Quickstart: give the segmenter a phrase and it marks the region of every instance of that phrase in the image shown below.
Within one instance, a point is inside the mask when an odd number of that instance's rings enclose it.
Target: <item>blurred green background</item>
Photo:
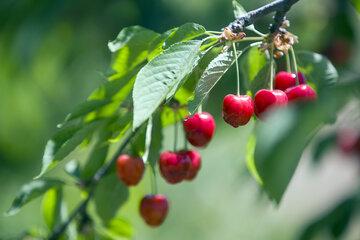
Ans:
[[[113,40],[122,28],[131,25],[139,25],[161,32],[187,22],[196,22],[211,30],[219,30],[233,20],[231,0],[95,0],[91,1],[51,0],[1,0],[0,8],[0,213],[5,212],[21,186],[39,173],[43,151],[46,141],[56,129],[56,125],[79,103],[86,99],[93,89],[105,81],[101,73],[106,70],[110,62],[110,53],[107,48],[108,41]],[[309,220],[325,211],[327,207],[337,202],[355,187],[358,174],[350,161],[341,165],[336,160],[344,157],[334,154],[328,156],[333,159],[333,163],[316,169],[312,168],[305,153],[299,169],[280,207],[276,208],[259,192],[259,187],[247,172],[244,161],[244,149],[251,125],[234,131],[221,120],[221,103],[224,96],[235,91],[235,71],[233,67],[212,93],[205,108],[215,116],[217,123],[216,135],[213,142],[201,152],[203,156],[203,167],[198,177],[194,182],[171,186],[160,180],[160,191],[170,198],[170,213],[165,223],[158,229],[147,228],[142,222],[137,213],[138,198],[150,191],[147,174],[141,186],[131,189],[131,199],[118,214],[129,221],[134,229],[134,239],[293,239]],[[319,52],[327,55],[339,70],[342,79],[349,75],[359,75],[360,57],[360,30],[359,17],[360,1],[335,0],[314,1],[300,0],[290,11],[288,18],[291,22],[290,31],[299,36],[300,42],[295,48]],[[14,217],[0,217],[0,239],[14,239],[24,231],[36,226],[45,226],[39,208],[41,203],[40,198],[25,207]],[[248,11],[270,2],[265,0],[250,1],[241,0],[242,4]],[[358,240],[360,235],[355,226],[360,223],[360,215],[346,235],[346,239]],[[272,16],[267,16],[254,24],[260,31],[266,32]],[[168,129],[167,138],[171,140],[172,129]],[[357,105],[351,111],[356,113]],[[164,145],[164,150],[171,146]]]

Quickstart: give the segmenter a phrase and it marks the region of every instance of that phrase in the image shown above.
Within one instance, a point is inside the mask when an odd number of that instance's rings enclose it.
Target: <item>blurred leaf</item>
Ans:
[[[77,147],[83,141],[92,134],[95,130],[102,122],[102,120],[96,121],[84,124],[84,125],[69,137],[64,138],[64,132],[67,132],[67,128],[57,134],[47,142],[44,153],[42,163],[42,168],[40,174],[36,178],[40,177],[50,169],[56,165],[57,163],[63,159]]]
[[[45,195],[43,199],[42,206],[42,210],[45,222],[47,226],[51,231],[53,230],[55,226],[59,225],[61,222],[61,209],[62,199],[63,195],[62,188],[53,188],[49,190],[48,190]]]
[[[274,200],[279,203],[285,190],[293,175],[303,152],[308,143],[321,126],[332,121],[337,112],[348,100],[352,95],[353,89],[360,89],[360,81],[334,86],[331,88],[325,88],[319,93],[317,102],[305,104],[289,105],[286,109],[278,111],[270,115],[266,122],[259,122],[255,128],[255,132],[257,140],[255,151],[255,164],[259,174],[263,182],[263,187],[269,198]]]
[[[244,94],[250,88],[250,84],[252,83],[254,79],[260,71],[262,69],[266,66],[267,63],[265,54],[261,54],[261,50],[260,52],[257,47],[252,47],[240,58],[239,63],[241,78],[241,84],[242,82],[241,89]]]
[[[246,163],[247,167],[254,178],[261,184],[263,184],[255,165],[254,152],[255,152],[256,142],[256,138],[255,134],[252,133],[249,137],[246,147]]]
[[[136,79],[133,91],[134,110],[133,129],[139,127],[142,123],[146,121],[165,98],[172,87],[184,78],[192,68],[197,58],[200,49],[201,41],[190,40],[190,41],[178,43],[173,45],[150,61],[145,67],[141,69]]]
[[[116,142],[120,140],[122,136],[123,136],[130,126],[132,118],[132,111],[128,109],[121,109],[118,113],[118,119],[110,126],[110,130],[113,134],[112,138],[108,140],[110,141],[108,142]]]
[[[127,200],[129,196],[129,192],[128,187],[123,184],[117,177],[116,173],[113,173],[106,176],[100,180],[96,188],[94,196],[94,201],[97,213],[102,220],[105,226],[116,214],[118,210]]]
[[[148,29],[144,28],[140,26],[133,26],[122,29],[116,39],[108,44],[110,50],[114,53],[112,59],[111,70],[117,72],[108,78],[111,80],[113,80],[123,76],[129,71],[139,64],[143,62],[147,59],[148,55],[148,50],[151,42],[160,35]]]
[[[196,87],[193,100],[189,101],[188,107],[190,112],[192,116],[199,106],[210,92],[211,90],[225,73],[232,65],[235,61],[234,53],[233,51],[229,51],[224,53],[220,53],[217,57],[212,60],[203,73]],[[241,51],[237,54],[240,56],[242,52]]]
[[[159,34],[153,31],[140,26],[130,26],[132,27],[127,27],[121,30],[120,32],[114,41],[108,43],[108,46],[111,52],[115,52],[119,50],[121,48],[126,45],[133,46],[140,46],[149,42],[149,40],[152,40],[159,35]]]
[[[297,64],[299,68],[298,70],[302,72],[306,75],[308,82],[315,84],[316,91],[324,87],[333,85],[337,82],[338,78],[338,74],[336,69],[328,59],[324,56],[320,54],[311,52],[303,51],[297,51],[296,54],[297,60]]]
[[[270,64],[267,64],[261,69],[250,84],[250,88],[249,88],[252,94],[252,96],[256,96],[254,95],[261,89],[267,89],[269,84],[272,84],[268,82],[270,81],[271,68]]]
[[[109,101],[111,100],[106,99],[90,99],[82,103],[77,106],[76,107],[73,112],[72,112],[66,117],[65,122],[85,115],[111,102]]]
[[[79,162],[75,160],[73,160],[71,161],[66,164],[64,168],[65,172],[69,174],[71,176],[76,177],[74,178],[79,178],[80,176],[80,169]]]
[[[199,36],[203,35],[206,31],[206,29],[202,26],[198,24],[194,23],[185,23],[185,24],[179,27],[173,32],[172,32],[166,40],[164,44],[164,49],[166,49],[172,45],[172,44],[184,41],[190,40]]]
[[[247,14],[247,12],[244,8],[237,0],[233,0],[232,2],[233,6],[233,10],[235,18],[238,18],[243,16]],[[251,24],[251,25],[244,27],[248,30],[252,31],[257,32],[253,24]]]
[[[340,203],[335,206],[320,217],[308,225],[299,236],[298,240],[309,240],[313,238],[317,234],[327,230],[327,233],[330,233],[334,239],[339,239],[343,234],[346,230],[351,220],[356,214],[356,209],[360,204],[360,200],[359,196],[354,195],[344,200]]]
[[[18,194],[14,200],[11,207],[7,212],[6,215],[9,216],[16,214],[20,209],[23,206],[32,200],[40,196],[50,189],[54,187],[60,186],[64,184],[64,182],[60,180],[54,179],[42,178],[44,179],[40,179],[34,180],[24,185],[23,186]]]
[[[117,218],[113,218],[115,219],[110,220],[106,227],[97,225],[96,229],[101,236],[102,234],[103,239],[108,240],[118,239],[120,240],[125,238],[129,238],[132,236],[132,232],[131,225],[126,221],[122,219]]]
[[[318,163],[325,152],[335,145],[337,136],[336,133],[332,133],[325,136],[320,139],[314,144],[313,157],[313,161],[316,163]]]

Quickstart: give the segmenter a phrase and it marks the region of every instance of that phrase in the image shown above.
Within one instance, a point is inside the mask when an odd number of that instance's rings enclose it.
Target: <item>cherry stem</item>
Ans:
[[[200,104],[198,108],[198,113],[202,113],[202,104]]]
[[[270,82],[271,80],[270,84],[271,82],[270,86],[270,90],[273,91],[274,78],[273,59],[273,46],[274,48],[273,44],[271,44],[270,55]]]
[[[236,69],[237,75],[237,96],[240,96],[240,84],[239,73],[238,58],[235,44],[233,41],[232,44],[235,56]]]
[[[176,114],[177,116],[177,111],[174,111],[174,121],[175,119],[174,128],[174,147],[173,151],[176,152],[177,146],[178,130],[177,118]]]
[[[287,72],[291,72],[291,68],[290,61],[289,53],[287,53],[286,55],[285,53],[286,60],[286,64]]]
[[[156,175],[155,170],[151,164],[149,162],[148,165],[151,171],[150,175],[151,179],[151,189],[152,195],[156,195],[157,193],[157,186]]]
[[[298,73],[297,69],[297,65],[295,53],[293,48],[292,46],[290,50],[291,52],[293,64],[293,66],[296,76],[296,85],[299,85]]]

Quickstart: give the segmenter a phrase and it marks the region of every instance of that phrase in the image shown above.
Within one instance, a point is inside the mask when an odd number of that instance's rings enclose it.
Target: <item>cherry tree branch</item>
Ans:
[[[258,19],[273,12],[276,12],[274,18],[274,23],[270,25],[270,31],[273,33],[277,31],[280,26],[281,26],[286,14],[290,9],[292,5],[300,0],[277,0],[270,3],[259,8],[249,12],[245,15],[238,18],[227,26],[232,32],[237,33],[242,32],[245,27],[250,25],[254,23]]]
[[[117,151],[114,155],[110,162],[99,169],[90,180],[86,185],[90,184],[90,190],[89,188],[88,194],[85,200],[82,201],[79,206],[75,209],[67,220],[59,226],[55,228],[52,234],[49,238],[49,240],[55,240],[59,238],[63,233],[71,222],[74,220],[77,215],[86,211],[87,204],[88,204],[95,191],[96,184],[106,175],[116,162],[118,157],[124,150],[131,140],[135,135],[139,129],[140,128],[137,128],[126,138]]]

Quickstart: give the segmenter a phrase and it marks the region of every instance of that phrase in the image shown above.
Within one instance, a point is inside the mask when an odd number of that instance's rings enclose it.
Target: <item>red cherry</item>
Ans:
[[[209,113],[205,112],[201,113],[198,113],[194,114],[194,116],[185,120],[184,119],[183,125],[186,136],[188,140],[193,146],[198,147],[205,147],[212,138],[213,134],[215,130],[215,122],[213,118]]]
[[[256,116],[260,119],[262,119],[263,115],[269,108],[278,107],[285,107],[287,104],[287,97],[285,93],[283,91],[279,90],[272,90],[274,91],[263,89],[258,91],[255,95],[254,100],[254,111]]]
[[[275,84],[274,88],[277,89],[284,91],[288,88],[296,85],[296,77],[295,73],[285,72],[280,72],[276,75],[275,80]],[[304,74],[300,72],[297,73],[299,84],[303,84],[306,83],[306,79]]]
[[[235,128],[247,124],[251,118],[253,114],[254,109],[253,105],[253,101],[250,96],[246,95],[234,96],[236,95],[229,94],[224,98],[223,103],[223,117],[224,121]]]
[[[315,92],[309,85],[305,84],[301,84],[299,85],[294,87],[288,88],[285,92],[288,98],[289,103],[290,102],[295,101],[312,101],[316,100],[317,96]]]
[[[181,182],[187,175],[191,167],[191,161],[189,157],[186,153],[187,152],[180,152],[176,153],[172,152],[165,152],[163,153],[162,153],[159,159],[159,166],[161,174],[167,182],[173,184]]]
[[[142,198],[141,202],[140,203],[140,213],[142,217],[148,225],[153,226],[157,226],[161,225],[164,220],[165,220],[168,210],[169,207],[167,198],[163,195],[158,194],[158,195],[151,196],[153,195],[148,195]]]
[[[129,186],[133,186],[138,184],[142,177],[145,167],[142,159],[138,156],[134,157],[130,157],[129,155],[123,154],[125,155],[120,155],[117,160],[116,169],[117,174],[119,178],[125,185]]]
[[[186,152],[186,153],[189,157],[191,162],[191,166],[190,170],[187,175],[185,179],[191,181],[189,180],[193,180],[196,176],[198,171],[200,170],[201,166],[201,156],[198,152],[194,150],[191,150]]]
[[[360,134],[353,130],[349,129],[343,129],[339,131],[337,135],[337,144],[340,149],[343,153],[349,153],[354,151],[358,151],[360,154]]]

